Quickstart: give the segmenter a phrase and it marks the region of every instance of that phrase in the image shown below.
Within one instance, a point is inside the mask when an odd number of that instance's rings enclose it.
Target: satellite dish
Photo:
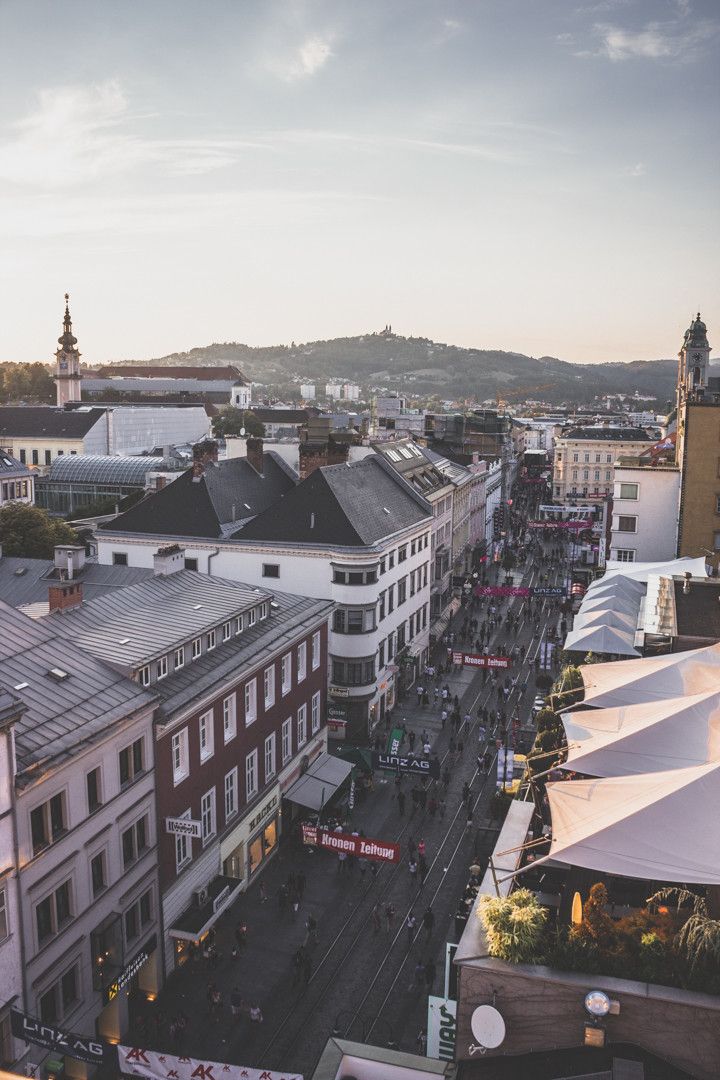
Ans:
[[[246,430],[244,426],[240,428],[240,434],[241,436],[245,436],[246,432]]]
[[[585,1007],[588,1013],[594,1017],[599,1018],[606,1016],[610,1009],[610,1000],[607,994],[598,990],[592,990],[585,996]]]
[[[498,1010],[491,1005],[482,1005],[474,1010],[471,1019],[471,1029],[474,1037],[480,1045],[488,1049],[493,1049],[501,1045],[505,1039],[506,1029],[504,1019]]]

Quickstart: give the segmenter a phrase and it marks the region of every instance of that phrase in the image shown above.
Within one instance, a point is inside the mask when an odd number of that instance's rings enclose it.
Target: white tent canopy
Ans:
[[[574,629],[578,629],[598,625],[606,625],[616,629],[629,631],[634,634],[636,628],[637,620],[632,614],[601,608],[584,612],[582,608],[574,620]]]
[[[643,594],[646,587],[646,583],[620,575],[616,575],[609,578],[604,577],[592,583],[588,589],[585,597],[592,597],[600,595],[616,595],[639,596]]]
[[[634,632],[619,630],[607,625],[599,625],[573,630],[567,636],[563,645],[566,651],[590,652],[637,657],[641,654],[633,646]]]
[[[707,577],[706,558],[702,557],[694,558],[685,557],[665,562],[645,562],[629,563],[607,560],[604,576],[596,583],[592,585],[604,583],[617,576],[646,583],[649,575],[675,576],[688,572],[695,577]]]
[[[716,812],[720,786],[720,761],[709,764],[635,776],[612,777],[597,780],[563,781],[547,784],[552,820],[552,843],[547,859],[616,875],[660,881],[720,885],[720,815]]]
[[[562,718],[568,742],[568,756],[563,768],[598,777],[634,775],[697,765],[720,760],[720,689],[708,693],[609,709],[600,709],[566,713]]]
[[[636,619],[638,613],[642,597],[637,598],[602,594],[585,596],[575,619],[576,624],[578,618],[592,611],[611,609],[615,612],[631,615]]]
[[[585,666],[580,668],[585,690],[584,703],[596,707],[611,707],[660,700],[667,698],[702,693],[720,687],[720,643],[700,649],[634,660],[612,662]]]

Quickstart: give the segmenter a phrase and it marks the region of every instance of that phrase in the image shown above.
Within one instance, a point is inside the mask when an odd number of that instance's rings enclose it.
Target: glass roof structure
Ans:
[[[54,459],[47,475],[49,480],[53,482],[84,483],[106,483],[144,486],[146,473],[153,471],[173,469],[175,463],[162,457],[142,456],[127,457],[95,455],[63,455]]]

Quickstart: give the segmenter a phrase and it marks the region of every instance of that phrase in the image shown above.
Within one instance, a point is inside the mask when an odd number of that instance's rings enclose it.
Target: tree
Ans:
[[[218,415],[213,418],[212,423],[213,435],[217,438],[224,438],[228,436],[239,436],[243,427],[245,435],[263,437],[265,433],[264,426],[251,411],[237,408],[229,405],[221,409]]]
[[[40,363],[17,363],[7,362],[0,365],[0,402],[21,401],[36,401],[46,403],[54,403],[56,398],[55,384],[48,368]]]
[[[54,547],[58,544],[76,544],[78,540],[76,533],[65,522],[52,518],[45,510],[22,503],[12,502],[0,508],[0,540],[4,555],[49,559],[53,557]]]
[[[583,905],[583,918],[579,926],[573,927],[570,933],[581,940],[590,940],[602,948],[609,948],[614,944],[616,937],[615,927],[611,918],[607,913],[608,897],[607,889],[603,883],[599,882],[592,886],[587,899]]]

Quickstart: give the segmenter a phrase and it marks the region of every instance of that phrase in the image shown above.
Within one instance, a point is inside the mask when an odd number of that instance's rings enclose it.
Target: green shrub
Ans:
[[[532,963],[537,961],[542,952],[541,943],[548,912],[541,906],[533,893],[526,889],[518,889],[508,897],[482,897],[477,913],[484,927],[491,956],[513,963]]]

